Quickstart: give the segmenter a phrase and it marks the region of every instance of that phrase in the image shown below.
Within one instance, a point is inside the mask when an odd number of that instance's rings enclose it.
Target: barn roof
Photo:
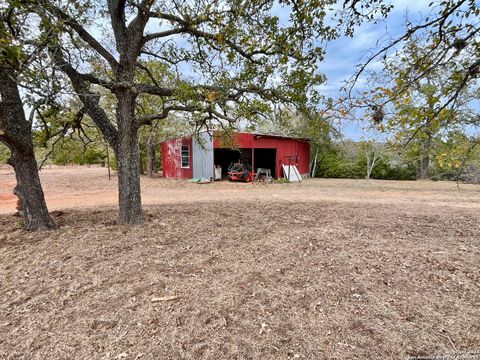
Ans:
[[[291,139],[300,141],[304,141],[309,142],[310,140],[311,139],[292,136],[279,135],[263,133],[243,132],[238,132],[241,133],[248,134],[252,134],[256,137],[267,137],[283,139]]]
[[[264,133],[250,132],[239,131],[234,133],[235,134],[250,134],[254,136],[255,138],[266,137],[272,138],[283,139],[287,140],[287,139],[300,141],[309,142],[311,141],[309,140],[311,139],[292,136],[279,135],[273,134]],[[191,138],[193,136],[191,135],[183,135],[185,136],[180,136],[168,138],[162,141],[163,142],[164,142],[175,139]],[[215,130],[210,132],[213,132],[211,133],[219,132],[219,130]],[[206,132],[208,131],[204,131],[202,132]]]

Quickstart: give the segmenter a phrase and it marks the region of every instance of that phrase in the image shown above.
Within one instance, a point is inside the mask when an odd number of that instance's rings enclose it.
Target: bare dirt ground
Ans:
[[[379,204],[445,206],[457,208],[467,208],[480,210],[480,186],[461,184],[459,190],[454,182],[406,181],[347,180],[331,179],[309,179],[300,184],[271,184],[259,183],[255,185],[225,181],[202,185],[180,180],[142,177],[142,196],[144,205],[221,201],[277,201],[324,201]],[[47,201],[50,210],[77,209],[108,206],[117,207],[117,179],[115,174],[108,180],[106,169],[97,167],[81,167],[71,168],[60,168],[46,169],[41,172],[41,178]],[[17,199],[12,192],[15,182],[13,169],[0,169],[0,214],[14,213]]]
[[[42,176],[48,203],[59,228],[52,231],[33,234],[23,231],[18,217],[12,216],[16,200],[9,198],[15,180],[9,169],[0,171],[0,268],[0,359],[402,359],[413,356],[480,351],[480,187],[461,185],[460,190],[453,183],[311,180],[298,184],[233,184],[224,182],[204,185],[161,179],[142,179],[145,219],[143,226],[127,227],[116,225],[116,196],[115,181],[108,182],[104,169],[54,169],[43,171]],[[468,358],[479,359],[479,353]]]

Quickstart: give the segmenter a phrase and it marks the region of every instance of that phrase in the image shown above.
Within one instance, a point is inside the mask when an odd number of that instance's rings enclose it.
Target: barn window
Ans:
[[[182,161],[182,168],[189,168],[190,166],[190,147],[188,146],[182,146],[182,155],[181,153]]]

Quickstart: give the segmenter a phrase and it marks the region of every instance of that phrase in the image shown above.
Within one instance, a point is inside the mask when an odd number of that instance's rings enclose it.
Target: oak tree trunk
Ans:
[[[147,176],[153,179],[153,175],[156,169],[156,156],[154,140],[152,136],[150,135],[147,141],[147,147],[146,145],[147,155]]]
[[[1,96],[0,107],[0,140],[6,144],[11,150],[11,156],[7,162],[14,168],[17,184],[13,192],[19,197],[19,210],[25,224],[26,230],[39,230],[53,228],[55,224],[49,215],[41,185],[34,153],[31,127],[30,123],[26,120],[22,101],[20,97],[14,74],[14,70],[6,67],[0,67],[0,92]]]
[[[417,174],[417,179],[422,180],[430,179],[429,178],[430,162],[431,140],[432,140],[430,134],[427,134],[427,138],[423,139],[422,141],[420,159]]]
[[[425,180],[429,179],[430,175],[430,155],[432,144],[433,133],[431,128],[435,118],[429,117],[425,118],[425,137],[421,139],[420,155],[420,159],[417,170],[417,179],[421,180]],[[434,101],[430,101],[431,96],[429,96],[429,101],[428,113],[431,115],[435,113],[434,108]],[[428,81],[429,86],[431,81]]]
[[[116,147],[116,155],[118,163],[118,180],[119,202],[119,221],[123,224],[136,224],[140,223],[142,219],[141,198],[140,175],[139,171],[140,155],[138,143],[138,127],[135,121],[134,112],[135,94],[128,90],[117,93],[118,143]]]
[[[144,165],[143,158],[142,160],[141,149],[139,152],[139,172],[142,176],[143,175],[145,174]],[[140,144],[139,145],[140,147]]]
[[[139,149],[136,139],[131,139],[131,134],[123,134],[120,138],[120,142],[116,154],[118,162],[118,180],[119,202],[119,217],[120,223],[127,224],[137,224],[141,222],[141,194],[139,168]]]
[[[19,198],[19,205],[18,209],[24,221],[26,230],[42,230],[54,227],[54,223],[49,215],[39,177],[37,168],[37,164],[34,155],[33,150],[22,153],[13,147],[11,156],[8,162],[14,168],[17,184],[14,190],[15,195]]]

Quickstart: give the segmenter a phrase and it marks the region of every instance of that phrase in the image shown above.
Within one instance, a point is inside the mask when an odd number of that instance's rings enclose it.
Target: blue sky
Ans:
[[[354,74],[356,65],[362,63],[368,56],[381,42],[398,36],[404,33],[407,19],[414,22],[428,13],[433,10],[428,7],[430,0],[390,0],[394,7],[387,18],[376,23],[368,22],[357,28],[352,38],[342,37],[334,41],[326,43],[326,57],[324,62],[319,65],[319,70],[325,74],[328,80],[319,90],[327,97],[338,97],[342,83]],[[339,127],[346,138],[357,140],[372,138],[382,138],[376,131],[367,131],[368,122],[359,120],[355,122],[342,122]],[[288,14],[279,7],[277,16],[283,21],[288,21]],[[147,27],[149,32],[159,30],[158,25],[151,23]],[[185,73],[193,72],[191,68],[186,68]],[[194,71],[191,75],[199,76]],[[438,13],[438,8],[433,11]]]
[[[366,23],[356,29],[353,38],[342,37],[326,44],[326,59],[320,66],[320,70],[327,75],[327,82],[321,89],[322,93],[327,97],[337,97],[343,82],[348,79],[354,74],[356,65],[362,63],[377,46],[377,41],[381,42],[393,37],[400,35],[405,31],[405,23],[407,19],[414,20],[426,15],[429,10],[428,5],[430,1],[426,0],[394,0],[391,2],[394,7],[392,11],[386,19],[376,23]],[[368,130],[364,128],[362,121],[354,122],[342,122],[341,129],[346,138],[357,140],[379,137],[376,133]],[[376,68],[374,63],[372,69]]]

